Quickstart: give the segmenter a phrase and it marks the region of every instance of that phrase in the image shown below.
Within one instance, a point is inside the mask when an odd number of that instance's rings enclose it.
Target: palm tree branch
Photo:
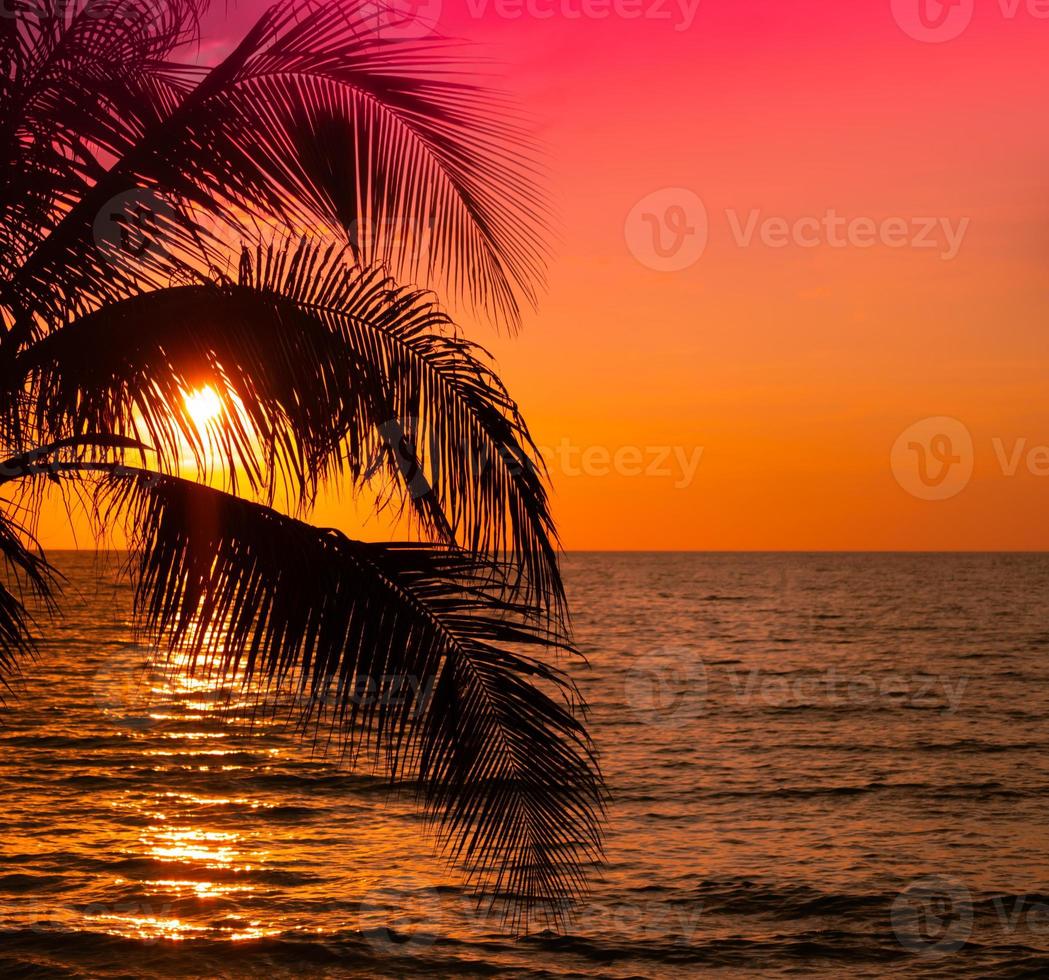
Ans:
[[[275,13],[266,13],[231,54],[205,76],[169,114],[155,118],[123,152],[113,165],[64,213],[42,241],[19,266],[0,294],[10,304],[14,298],[30,311],[47,312],[57,293],[67,301],[66,291],[93,290],[101,297],[112,296],[115,268],[104,261],[92,239],[96,221],[106,206],[121,194],[140,187],[156,187],[156,179],[141,179],[151,171],[150,163],[155,154],[154,146],[166,144],[182,131],[195,111],[233,78],[272,29]],[[190,251],[200,243],[202,230],[196,227],[181,202],[175,202],[172,215],[153,215],[158,221],[157,232],[166,238],[173,249],[181,236],[183,246]],[[119,287],[167,269],[169,274],[180,266],[176,255],[161,250],[164,261],[157,270],[125,257],[130,268],[117,278]],[[215,206],[191,184],[183,183],[174,191],[206,209]],[[39,325],[25,316],[13,339],[20,343],[39,335]]]
[[[25,9],[3,18],[17,52],[17,67],[3,79],[4,97],[0,110],[0,145],[5,150],[0,162],[5,178],[0,195],[0,209],[8,252],[16,242],[23,249],[52,230],[54,224],[104,175],[107,168],[100,154],[118,156],[135,141],[144,122],[156,115],[158,87],[175,80],[180,70],[164,60],[173,48],[195,35],[199,0],[174,0],[158,5],[145,0],[81,0],[53,7],[52,17],[30,18]],[[38,14],[47,11],[39,2],[33,2]]]
[[[339,2],[317,8],[305,3],[282,15],[271,10],[230,57],[211,71],[170,115],[145,128],[140,138],[66,215],[16,273],[8,294],[47,293],[32,286],[60,280],[103,297],[108,279],[89,238],[95,217],[114,196],[132,187],[148,187],[170,197],[178,218],[160,231],[166,235],[187,237],[193,207],[220,225],[235,228],[245,211],[265,221],[275,215],[293,226],[319,222],[358,243],[377,242],[364,258],[379,258],[432,279],[444,268],[456,293],[468,292],[493,314],[517,322],[517,289],[528,295],[543,265],[539,237],[542,209],[525,189],[535,182],[527,144],[514,126],[486,122],[485,116],[504,107],[485,92],[441,75],[453,73],[454,64],[434,57],[432,47],[384,43],[362,18],[353,22]],[[421,236],[429,235],[426,260],[408,260],[418,254]],[[306,27],[314,50],[300,48]],[[345,149],[344,160],[332,148]]]
[[[380,274],[351,269],[338,250],[317,251],[304,244],[294,249],[261,251],[243,260],[240,284],[202,284],[151,292],[101,309],[36,343],[20,356],[15,377],[28,379],[34,408],[27,414],[41,441],[105,431],[150,443],[171,473],[189,445],[202,469],[217,450],[230,478],[242,470],[253,491],[266,491],[269,465],[274,462],[304,504],[310,503],[318,482],[346,471],[358,485],[372,474],[378,459],[389,477],[388,492],[410,507],[430,535],[484,552],[511,555],[523,573],[519,584],[563,613],[564,597],[542,461],[515,403],[483,358],[485,352],[454,336],[454,326],[426,294],[400,289]],[[214,447],[205,444],[185,403],[185,393],[207,382],[238,404],[227,412]],[[296,392],[315,392],[305,401]]]
[[[62,577],[49,562],[30,532],[18,524],[10,514],[0,512],[0,551],[4,581],[0,583],[0,707],[4,702],[3,691],[11,692],[11,680],[18,675],[21,661],[32,656],[35,650],[33,606],[53,613]]]
[[[366,744],[393,778],[415,787],[452,857],[465,863],[479,889],[507,896],[521,915],[541,903],[557,910],[580,892],[583,866],[599,856],[603,791],[593,752],[578,716],[581,698],[565,674],[525,650],[551,651],[567,644],[491,583],[491,566],[479,557],[443,545],[367,544],[285,517],[264,506],[174,478],[124,470],[106,478],[106,514],[129,514],[138,611],[155,640],[190,660],[190,669],[219,671],[260,687],[272,705],[292,697],[300,723],[310,729],[326,723],[355,755]],[[396,701],[360,696],[376,690],[376,679],[410,681]]]
[[[434,497],[459,543],[475,551],[511,555],[525,575],[524,584],[563,616],[566,604],[559,569],[556,536],[545,485],[544,463],[516,403],[490,366],[490,355],[482,348],[458,337],[455,325],[427,293],[399,288],[384,276],[350,270],[336,251],[321,252],[304,243],[277,261],[260,250],[245,271],[254,287],[292,299],[301,309],[310,311],[337,329],[375,376],[383,378],[389,392],[385,402],[393,414],[373,421],[383,430],[386,453],[404,474],[405,492],[427,509],[419,516],[427,518]]]
[[[149,444],[166,470],[175,472],[188,451],[205,477],[218,465],[233,489],[240,477],[256,492],[275,492],[278,479],[287,493],[307,504],[321,478],[342,468],[338,452],[350,417],[375,414],[360,407],[370,396],[371,378],[350,349],[322,323],[296,309],[292,303],[236,286],[203,283],[142,294],[91,313],[26,349],[17,361],[16,375],[30,391],[30,409],[23,413],[32,432],[43,442],[101,431]],[[212,428],[201,432],[185,396],[209,383],[223,401],[224,413]]]

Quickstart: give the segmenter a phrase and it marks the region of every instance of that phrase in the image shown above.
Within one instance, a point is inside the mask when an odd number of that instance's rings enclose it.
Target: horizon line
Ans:
[[[647,548],[616,548],[594,549],[583,548],[579,549],[565,549],[561,551],[562,556],[601,554],[610,555],[627,554],[650,555],[1049,555],[1049,549],[868,549],[767,549],[757,548],[735,549],[673,549]],[[126,548],[41,548],[44,553],[86,554],[97,553],[125,553],[130,550]]]

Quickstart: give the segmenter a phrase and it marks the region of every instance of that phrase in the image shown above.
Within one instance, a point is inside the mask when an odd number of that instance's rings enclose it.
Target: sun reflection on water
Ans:
[[[150,856],[163,860],[186,862],[198,862],[209,868],[232,866],[241,854],[235,847],[241,840],[240,835],[233,833],[181,828],[168,830],[157,826],[150,826],[147,834],[139,840],[148,847]],[[250,870],[250,865],[246,865],[244,870]]]
[[[381,781],[366,774],[354,777],[295,736],[284,715],[258,710],[257,693],[218,656],[222,630],[203,635],[204,652],[198,656],[147,648],[129,633],[103,645],[93,619],[85,636],[72,636],[69,661],[55,675],[57,738],[35,750],[49,765],[41,768],[26,752],[27,777],[39,794],[26,800],[9,800],[19,826],[38,827],[40,833],[0,839],[5,858],[20,856],[42,883],[23,906],[0,894],[0,930],[12,921],[20,928],[118,936],[129,942],[99,946],[133,958],[134,943],[182,943],[177,956],[205,956],[208,966],[185,974],[204,976],[225,955],[238,960],[245,950],[214,950],[211,945],[298,934],[359,942],[361,900],[390,867],[414,867],[406,854],[420,837],[406,816],[411,804],[380,795]],[[83,669],[80,656],[92,656],[89,686],[77,687],[67,679]],[[48,890],[59,874],[76,883],[73,888]],[[380,927],[388,917],[380,908],[374,924]],[[120,966],[136,974],[134,960]]]
[[[131,939],[181,941],[193,939],[221,939],[235,942],[259,939],[280,934],[281,929],[266,925],[259,920],[239,922],[235,925],[198,925],[173,917],[99,912],[87,916],[93,928],[104,933]]]
[[[114,889],[133,892],[136,897],[127,907],[100,908],[90,915],[93,929],[131,939],[184,941],[190,939],[241,941],[281,934],[282,929],[273,923],[240,915],[238,900],[247,898],[260,890],[251,875],[266,866],[273,855],[231,824],[240,814],[272,808],[274,804],[242,794],[167,790],[143,796],[129,792],[112,804],[142,828],[124,857],[132,861],[149,860],[152,874],[114,880]],[[239,675],[226,669],[221,657],[206,652],[199,655],[175,654],[163,660],[144,686],[150,702],[148,717],[156,727],[134,737],[146,737],[153,743],[142,747],[140,755],[158,760],[152,768],[159,780],[174,772],[227,773],[248,768],[244,766],[199,764],[198,760],[247,754],[269,765],[282,751],[264,744],[243,744],[237,724],[250,702],[242,699]],[[203,638],[205,651],[222,636],[214,631]]]
[[[143,885],[165,889],[173,893],[176,897],[181,898],[193,895],[200,898],[218,897],[235,894],[249,893],[257,891],[257,887],[250,884],[240,884],[223,882],[188,880],[173,880],[160,879],[142,881]]]

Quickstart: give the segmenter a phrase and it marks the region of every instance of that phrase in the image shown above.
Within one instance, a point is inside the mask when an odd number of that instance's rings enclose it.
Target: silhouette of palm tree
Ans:
[[[479,895],[506,897],[518,928],[539,904],[561,908],[580,894],[587,865],[599,857],[603,792],[575,686],[550,655],[572,650],[542,461],[518,410],[481,349],[465,340],[429,292],[397,281],[445,289],[453,305],[514,329],[545,263],[530,144],[496,96],[472,83],[453,48],[440,40],[407,38],[394,19],[340,0],[280,2],[213,68],[178,61],[196,39],[206,0],[14,0],[0,19],[2,437],[10,447],[0,480],[10,493],[0,529],[9,587],[0,589],[0,677],[6,687],[32,649],[33,603],[54,607],[61,581],[34,538],[39,488],[56,483],[87,507],[100,533],[126,518],[139,621],[153,641],[193,663],[216,660],[279,702],[292,701],[305,732],[327,725],[352,752],[366,747],[399,785],[415,789],[451,858],[466,865]],[[302,522],[322,486],[333,481],[377,494],[377,504],[407,515],[415,543],[368,544]],[[202,432],[186,395],[209,385],[224,409]],[[377,679],[406,678],[395,699],[373,696]]]

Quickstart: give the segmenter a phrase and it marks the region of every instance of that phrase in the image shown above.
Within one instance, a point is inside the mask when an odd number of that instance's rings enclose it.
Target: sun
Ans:
[[[194,425],[200,432],[223,413],[223,401],[210,385],[206,385],[185,395],[184,401],[186,409]]]

